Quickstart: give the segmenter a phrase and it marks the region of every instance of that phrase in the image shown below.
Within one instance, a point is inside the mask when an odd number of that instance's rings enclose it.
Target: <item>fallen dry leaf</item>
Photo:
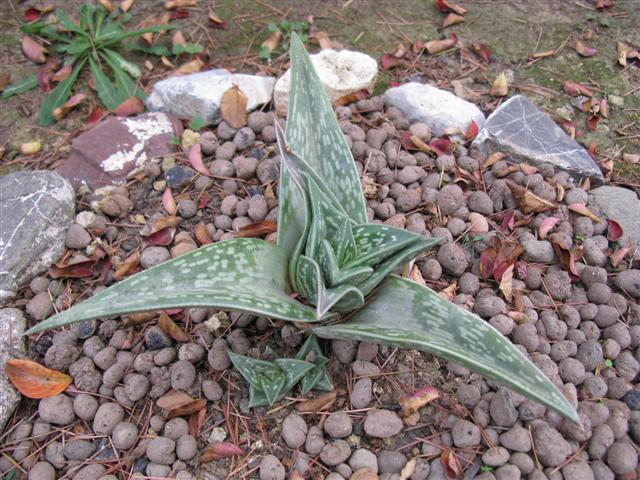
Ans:
[[[610,258],[610,262],[613,267],[618,267],[627,255],[631,249],[630,247],[624,247],[617,249],[611,254]]]
[[[195,438],[199,438],[201,431],[202,426],[206,418],[206,408],[204,408],[190,415],[188,422],[188,431],[191,436]]]
[[[409,134],[409,132],[406,132],[406,137],[403,133],[403,146],[407,147],[407,143],[411,144],[414,148],[411,149],[417,149],[425,153],[434,153],[434,151],[428,144],[421,140],[418,136]]]
[[[634,49],[628,45],[622,42],[617,42],[616,46],[618,55],[618,61],[621,66],[626,67],[628,60],[640,60],[640,51]]]
[[[216,14],[214,12],[210,11],[208,14],[208,18],[210,23],[211,23],[214,28],[226,30],[228,26],[227,22],[221,18]]]
[[[180,45],[185,47],[187,43],[181,30],[177,30],[173,35],[171,41],[173,47]]]
[[[111,1],[112,0],[98,0],[98,3],[102,6],[110,13],[115,9],[115,7]]]
[[[171,390],[171,391],[157,399],[156,404],[160,409],[166,410],[170,410],[181,407],[190,403],[193,402],[193,398],[181,391]]]
[[[554,210],[558,208],[557,204],[553,202],[550,202],[536,195],[526,188],[521,186],[510,180],[507,180],[507,184],[513,194],[518,200],[523,213],[527,214],[532,212],[539,213],[550,210]]]
[[[31,360],[25,359],[10,359],[6,361],[5,372],[13,384],[20,393],[29,398],[38,399],[46,398],[54,396],[64,391],[72,383],[72,377],[58,371],[50,369]]]
[[[369,96],[369,92],[365,89],[361,89],[363,90],[356,91],[339,98],[334,103],[335,106],[343,106],[348,105],[357,101],[367,99]]]
[[[433,151],[434,151],[439,155],[451,155],[455,148],[455,144],[450,140],[446,138],[436,138],[432,139],[429,145]]]
[[[264,49],[270,53],[277,49],[281,41],[282,37],[282,31],[278,30],[273,32],[271,36],[261,43],[261,48]]]
[[[27,22],[32,22],[38,20],[41,16],[54,10],[56,6],[52,5],[47,5],[43,6],[37,6],[29,7],[25,12],[24,17]]]
[[[519,243],[507,241],[501,241],[496,237],[494,237],[494,247],[497,252],[491,272],[491,276],[497,281],[500,281],[507,270],[515,263],[518,258],[524,251],[524,247]]]
[[[242,448],[232,443],[226,442],[215,442],[215,443],[206,448],[199,458],[199,463],[206,463],[237,455],[241,455],[243,452]]]
[[[449,13],[445,19],[444,19],[442,24],[442,28],[446,28],[453,25],[461,23],[465,21],[464,17],[455,13]]]
[[[580,40],[576,40],[570,45],[580,56],[585,57],[591,57],[597,54],[598,51],[597,48],[592,48],[587,46]]]
[[[29,36],[24,36],[22,42],[22,49],[26,57],[30,60],[37,63],[44,63],[46,60],[45,54],[47,50],[37,41]]]
[[[546,217],[541,223],[539,227],[539,235],[540,239],[545,239],[549,233],[560,221],[560,219],[556,217]]]
[[[599,108],[599,114],[603,116],[601,117],[608,118],[609,116],[609,104],[608,99],[604,98],[600,103]]]
[[[511,302],[513,295],[513,280],[514,264],[510,264],[505,270],[502,274],[499,286],[499,290],[502,292],[504,297],[507,302]]]
[[[624,153],[623,156],[623,161],[628,162],[633,164],[637,164],[640,163],[640,154],[632,154]]]
[[[489,63],[491,60],[491,54],[489,49],[486,44],[477,42],[473,42],[470,46],[471,50],[482,59],[485,63]]]
[[[421,285],[426,286],[426,281],[425,281],[423,276],[417,264],[414,264],[410,270],[408,278],[413,281]]]
[[[493,82],[490,89],[490,95],[498,97],[506,96],[508,93],[508,87],[509,89],[508,82],[506,76],[503,71]]]
[[[143,101],[139,98],[134,96],[129,98],[114,108],[113,112],[116,116],[123,117],[140,114],[144,112],[145,107]]]
[[[31,156],[36,154],[41,150],[42,144],[40,141],[31,141],[33,142],[28,142],[21,144],[20,149],[21,153],[24,155]]]
[[[580,83],[570,80],[566,80],[563,85],[563,89],[565,93],[573,97],[580,95],[585,95],[589,97],[593,96],[592,90]]]
[[[194,235],[199,245],[201,246],[213,243],[213,239],[212,239],[206,226],[203,222],[199,222],[194,228]]]
[[[179,326],[165,313],[160,313],[158,325],[163,332],[174,340],[178,342],[188,342],[189,338]]]
[[[453,282],[445,288],[439,292],[438,291],[438,295],[446,300],[451,301],[455,298],[455,292],[457,288],[457,283]]]
[[[554,50],[546,50],[548,51],[536,52],[531,56],[535,59],[544,58],[552,56],[557,52]]]
[[[137,250],[127,257],[123,263],[117,268],[114,274],[114,278],[117,280],[121,280],[130,274],[134,272],[139,265],[140,261],[140,254]]]
[[[120,4],[120,8],[123,12],[127,12],[131,7],[134,2],[134,0],[122,0]]]
[[[57,108],[53,111],[53,115],[56,121],[62,120],[68,113],[70,111],[85,100],[87,98],[85,94],[81,93],[77,93],[70,97],[65,104]]]
[[[11,82],[11,73],[7,73],[0,76],[0,92],[4,90]]]
[[[555,252],[564,270],[568,272],[575,279],[579,278],[576,266],[576,261],[582,257],[582,252],[581,247],[570,250],[552,238],[551,242]]]
[[[204,176],[209,176],[211,175],[209,171],[206,167],[203,162],[200,143],[196,143],[189,148],[189,160],[194,169],[199,173]]]
[[[167,187],[164,192],[162,196],[162,202],[163,206],[169,215],[175,216],[177,212],[177,205],[173,196],[171,188]]]
[[[612,8],[615,4],[616,0],[596,0],[596,9],[600,10],[605,9]]]
[[[350,476],[350,480],[379,480],[378,474],[371,469],[365,467],[357,470]]]
[[[267,220],[256,222],[245,226],[239,229],[236,238],[250,238],[257,237],[273,233],[277,231],[277,224],[275,221]]]
[[[388,53],[385,53],[381,55],[380,59],[380,63],[381,65],[384,70],[388,70],[393,68],[397,66],[401,63],[399,59],[393,55]]]
[[[66,64],[65,64],[53,75],[52,80],[56,82],[60,82],[65,80],[68,78],[72,71],[72,65],[68,63]]]
[[[568,209],[574,212],[587,217],[591,219],[592,221],[596,223],[600,221],[599,217],[592,213],[587,207],[584,203],[575,203],[568,205]]]
[[[467,140],[471,140],[473,139],[477,136],[478,132],[478,127],[477,123],[473,120],[472,120],[469,125],[465,134],[465,139]]]
[[[461,472],[461,466],[459,461],[453,449],[449,448],[441,454],[440,459],[445,471],[445,475],[449,478],[453,479],[458,477]]]
[[[182,65],[177,69],[175,70],[174,75],[183,75],[200,72],[204,66],[204,62],[199,58],[195,58],[195,59],[188,62]]]
[[[406,417],[411,415],[426,405],[439,398],[440,394],[436,388],[431,386],[427,386],[418,390],[409,396],[401,396],[398,401],[401,408],[400,413],[400,417]]]
[[[222,96],[220,105],[221,117],[233,128],[241,128],[245,126],[247,122],[247,114],[246,110],[247,106],[247,97],[237,85],[227,90]]]
[[[457,44],[458,40],[457,34],[453,33],[449,38],[437,40],[433,40],[426,43],[425,46],[426,49],[429,54],[436,54],[444,51],[452,47]]]
[[[319,31],[315,33],[315,37],[319,45],[321,50],[332,49],[334,48],[332,43],[326,31]]]
[[[442,13],[454,12],[460,15],[463,15],[467,13],[467,9],[461,6],[451,2],[447,0],[436,0],[435,6],[438,11]]]
[[[191,402],[187,404],[168,410],[165,418],[169,420],[173,418],[185,416],[198,412],[203,409],[206,409],[207,400],[203,399],[198,399]]]
[[[503,160],[507,155],[501,152],[495,152],[491,154],[490,154],[485,160],[482,165],[482,170],[485,170],[493,165],[498,162]]]
[[[165,9],[170,10],[180,8],[193,7],[197,6],[197,0],[169,0],[165,2],[164,7]]]
[[[323,393],[314,398],[302,402],[297,405],[296,408],[299,412],[304,413],[318,412],[325,411],[331,408],[335,401],[337,396],[338,391],[335,389],[328,392]]]
[[[610,241],[617,241],[621,237],[623,233],[623,229],[617,221],[608,218],[607,223],[607,239]]]
[[[402,469],[400,473],[400,477],[399,480],[409,480],[415,471],[417,464],[418,459],[419,458],[415,457],[408,461]]]

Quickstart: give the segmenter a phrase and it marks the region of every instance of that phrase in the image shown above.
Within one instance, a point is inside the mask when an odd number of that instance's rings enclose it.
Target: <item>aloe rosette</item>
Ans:
[[[364,199],[357,168],[318,76],[299,38],[293,34],[291,45],[291,88],[286,134],[276,125],[277,138],[282,160],[279,188],[279,210],[277,246],[258,239],[233,239],[206,246],[135,275],[54,316],[30,329],[29,333],[88,319],[134,312],[181,307],[205,306],[247,312],[276,319],[305,323],[318,337],[367,341],[428,352],[459,363],[532,399],[574,421],[578,421],[578,415],[567,399],[510,341],[478,316],[442,298],[429,288],[393,274],[395,269],[436,244],[437,240],[385,225],[368,223]],[[272,403],[294,379],[282,370],[261,364],[276,387],[268,391],[254,392],[256,401]],[[314,371],[311,363],[299,358],[294,370],[300,379]],[[250,363],[233,356],[243,376],[252,375]]]

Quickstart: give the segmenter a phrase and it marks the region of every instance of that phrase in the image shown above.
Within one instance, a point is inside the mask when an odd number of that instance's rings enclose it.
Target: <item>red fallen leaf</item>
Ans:
[[[435,6],[438,11],[442,13],[454,12],[460,15],[463,15],[467,13],[467,10],[463,7],[459,5],[452,3],[447,0],[436,0]]]
[[[205,166],[202,159],[201,148],[200,144],[197,143],[190,147],[189,152],[189,159],[191,164],[195,170],[204,176],[209,176],[211,175],[209,171]]]
[[[190,16],[190,12],[186,10],[180,9],[171,12],[170,16],[169,14],[169,19],[172,20],[177,20],[187,18],[191,17]]]
[[[5,366],[5,372],[17,390],[28,398],[39,399],[51,397],[63,392],[72,382],[72,377],[58,371],[50,369],[31,360],[25,359],[8,359]]]
[[[524,248],[521,244],[512,242],[502,242],[499,250],[494,262],[492,273],[494,280],[500,281],[506,270],[514,264],[519,256],[524,252]]]
[[[183,330],[165,313],[161,313],[159,318],[158,325],[161,330],[168,336],[174,340],[178,342],[185,342],[189,341],[189,338]]]
[[[425,45],[425,41],[422,39],[417,39],[412,45],[412,51],[417,54],[421,53],[423,49],[424,51]]]
[[[454,282],[448,286],[439,292],[438,291],[438,296],[448,301],[452,302],[455,297],[455,293],[457,288],[457,284],[458,283]]]
[[[580,40],[575,40],[571,46],[580,56],[585,57],[591,57],[597,54],[598,51],[597,48],[588,47]]]
[[[193,413],[189,418],[188,423],[188,431],[191,436],[195,438],[199,438],[202,426],[204,423],[206,416],[206,409],[202,409],[197,412]]]
[[[459,461],[456,456],[455,452],[451,449],[447,449],[441,454],[440,459],[445,471],[447,478],[453,479],[457,477],[461,472],[461,466]]]
[[[608,219],[607,222],[607,239],[610,241],[616,241],[622,236],[623,232],[622,228],[618,222],[614,220]]]
[[[400,62],[400,60],[392,55],[392,54],[385,53],[381,55],[380,59],[380,63],[383,68],[383,69],[388,70],[397,66]]]
[[[176,308],[172,309],[166,309],[161,312],[164,313],[170,316],[179,314],[183,309],[181,308]]]
[[[215,13],[210,11],[208,15],[208,18],[213,27],[218,29],[222,29],[227,30],[228,26],[227,22],[221,18],[216,14]]]
[[[136,270],[139,265],[140,259],[140,254],[137,250],[127,257],[123,263],[117,268],[114,274],[114,277],[116,280],[120,280],[132,273]]]
[[[64,264],[59,263],[51,266],[48,271],[49,275],[54,279],[61,278],[83,278],[90,277],[102,272],[105,254],[100,248],[94,252],[91,259],[77,261],[76,263]]]
[[[600,115],[595,114],[597,115],[589,115],[586,122],[588,130],[590,131],[595,131],[601,119]]]
[[[504,216],[501,223],[500,230],[504,232],[509,232],[513,230],[515,226],[515,210],[511,208]]]
[[[442,24],[442,28],[446,28],[453,25],[464,22],[465,21],[464,17],[455,13],[449,13],[445,19],[444,19]]]
[[[238,232],[237,237],[242,238],[250,238],[257,237],[269,234],[277,231],[277,224],[275,221],[265,220],[259,222],[253,223],[244,227],[240,228]]]
[[[174,216],[177,212],[177,206],[172,193],[171,188],[167,187],[164,192],[162,196],[162,202],[163,206],[169,215]]]
[[[449,139],[441,138],[436,138],[431,141],[429,145],[438,155],[446,155],[444,154],[450,155],[455,150],[455,145]]]
[[[52,80],[56,82],[60,82],[65,80],[68,78],[72,71],[72,65],[68,63],[66,64],[65,64],[53,75]]]
[[[502,293],[507,302],[511,302],[513,297],[513,284],[514,264],[511,264],[504,272],[501,277],[499,285],[499,289]]]
[[[2,91],[10,84],[11,80],[11,73],[7,73],[0,76],[0,92]]]
[[[572,97],[575,97],[579,95],[584,95],[589,97],[593,97],[593,91],[584,85],[580,83],[570,80],[566,80],[563,85],[564,92]]]
[[[37,80],[39,88],[43,91],[48,93],[52,90],[51,82],[54,78],[56,74],[56,70],[60,67],[60,61],[55,58],[48,58],[45,64],[39,67],[37,74]]]
[[[594,161],[597,161],[597,144],[594,142],[593,142],[588,145],[587,151],[591,157]]]
[[[611,254],[610,258],[610,262],[613,267],[618,267],[620,264],[624,259],[631,249],[631,247],[623,247],[618,249],[617,249]]]
[[[389,86],[392,87],[397,87],[401,85],[401,83],[397,81],[391,81],[390,83],[389,81]]]
[[[609,116],[609,104],[608,99],[604,98],[600,103],[599,109],[599,113],[603,116],[601,117],[608,118]]]
[[[140,98],[136,97],[131,97],[124,101],[112,110],[114,114],[120,117],[124,117],[139,114],[144,112],[144,103]]]
[[[571,138],[575,139],[576,137],[576,126],[574,121],[563,119],[556,122]]]
[[[165,410],[170,410],[184,406],[194,401],[189,395],[185,393],[180,391],[173,390],[157,399],[156,403],[159,408]]]
[[[24,36],[22,42],[22,49],[26,57],[30,60],[37,63],[43,63],[47,60],[45,56],[46,50],[38,41],[29,36]]]
[[[211,198],[210,194],[206,191],[202,193],[198,202],[198,208],[201,209],[205,208],[209,202]]]
[[[221,98],[220,105],[220,110],[222,118],[233,128],[241,128],[247,124],[247,113],[246,111],[248,98],[241,89],[236,85],[225,91]]]
[[[237,455],[241,455],[243,452],[242,448],[230,442],[215,442],[214,444],[206,448],[199,458],[199,463],[206,463]]]
[[[549,233],[560,221],[560,219],[556,217],[546,217],[541,223],[539,227],[539,235],[540,239],[545,239]]]
[[[555,253],[559,260],[564,270],[568,272],[574,280],[580,278],[576,268],[575,262],[582,256],[580,247],[572,250],[570,250],[565,248],[557,242],[554,242],[552,238],[552,243]]]
[[[401,59],[405,57],[408,51],[407,47],[404,43],[400,43],[392,55],[396,58]]]
[[[640,60],[640,50],[635,50],[630,46],[622,42],[617,42],[616,49],[617,47],[618,62],[621,66],[626,67],[627,65],[627,60],[633,59]]]
[[[482,43],[477,42],[473,42],[470,47],[472,51],[482,59],[485,63],[489,63],[491,60],[491,54],[487,45]]]
[[[175,46],[180,45],[185,46],[187,43],[181,30],[177,30],[173,35],[171,40],[172,46]]]
[[[479,271],[481,278],[486,279],[490,278],[492,274],[493,270],[493,266],[497,257],[497,252],[494,247],[485,248],[481,253],[479,261]]]
[[[404,418],[410,416],[424,406],[439,398],[440,395],[438,390],[431,386],[427,386],[418,390],[409,396],[401,396],[398,401],[401,407],[400,416]]]
[[[478,126],[476,122],[472,120],[469,125],[467,129],[467,131],[465,135],[466,140],[470,140],[476,137],[478,133]]]
[[[596,9],[601,10],[610,8],[614,6],[616,0],[596,0]]]
[[[105,116],[109,113],[104,109],[100,107],[93,105],[92,109],[87,118],[87,122],[91,124],[95,123],[99,121]]]
[[[456,34],[452,33],[449,38],[442,39],[429,41],[425,45],[426,50],[430,54],[434,54],[439,53],[448,49],[454,46],[458,42],[458,38]]]
[[[598,222],[601,220],[597,216],[590,211],[584,203],[575,203],[568,205],[568,209],[574,212],[589,218],[594,222]]]
[[[151,234],[147,238],[145,243],[149,246],[166,246],[170,244],[173,240],[175,234],[176,228],[172,227],[167,227]]]

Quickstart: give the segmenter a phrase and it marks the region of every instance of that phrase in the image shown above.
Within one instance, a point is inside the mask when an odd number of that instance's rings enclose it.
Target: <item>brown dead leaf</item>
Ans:
[[[227,90],[222,96],[220,105],[221,117],[233,128],[243,128],[247,123],[247,114],[246,110],[247,106],[247,97],[237,85]]]
[[[417,264],[414,264],[411,269],[409,273],[409,279],[421,285],[426,286],[426,282],[423,277]]]
[[[409,139],[417,149],[425,153],[430,154],[435,153],[433,149],[426,143],[419,138],[419,137],[415,135],[411,135]]]
[[[457,35],[454,32],[449,38],[429,41],[425,45],[426,50],[430,54],[436,54],[446,50],[454,46],[458,41]]]
[[[508,82],[506,76],[503,71],[494,81],[491,86],[490,91],[490,95],[498,97],[502,97],[507,95],[509,86],[508,87]]]
[[[499,286],[499,290],[502,292],[504,297],[507,302],[511,302],[513,295],[513,278],[514,264],[512,264],[506,268],[502,275]]]
[[[575,279],[580,278],[576,267],[576,261],[582,257],[582,247],[575,248],[571,250],[562,245],[558,241],[554,241],[553,235],[551,241],[555,252],[564,270],[570,274]]]
[[[114,278],[119,281],[135,271],[135,269],[139,266],[140,260],[140,254],[137,250],[127,257],[123,263],[117,268],[114,274]]]
[[[398,401],[401,408],[400,413],[400,417],[406,417],[411,415],[416,412],[421,408],[439,398],[440,394],[438,390],[431,386],[427,386],[418,390],[409,396],[401,396]]]
[[[451,2],[447,0],[436,0],[435,6],[438,11],[442,13],[454,12],[460,15],[463,15],[467,13],[467,9],[461,6]]]
[[[181,391],[172,390],[161,397],[156,401],[157,406],[161,409],[166,410],[170,410],[181,407],[190,403],[193,402],[193,398]]]
[[[123,326],[127,327],[141,325],[155,319],[157,315],[155,311],[149,312],[138,312],[129,314],[124,318],[123,322]]]
[[[621,66],[626,67],[628,60],[640,60],[640,51],[634,49],[628,45],[622,42],[617,42],[616,49],[617,47],[618,61]]]
[[[589,218],[594,222],[599,222],[600,218],[591,212],[584,203],[575,203],[568,205],[568,209],[574,212]]]
[[[584,85],[580,83],[570,80],[566,80],[563,85],[564,92],[573,97],[580,95],[584,95],[589,97],[593,97],[593,91]]]
[[[134,0],[122,0],[120,4],[120,8],[123,12],[127,12],[130,9],[134,2]]]
[[[182,65],[177,69],[175,70],[174,75],[183,75],[200,72],[204,66],[204,62],[199,58],[195,58],[195,59],[188,62]]]
[[[29,398],[38,399],[46,398],[54,396],[64,391],[72,383],[72,377],[58,371],[50,369],[36,362],[26,359],[10,359],[6,361],[5,372],[13,384],[20,393]]]
[[[549,57],[554,55],[557,52],[554,50],[546,50],[548,51],[536,52],[531,56],[535,59]]]
[[[456,478],[459,476],[462,470],[460,463],[453,449],[449,448],[442,453],[440,457],[441,462],[444,468],[446,476],[451,479]]]
[[[215,12],[211,11],[208,14],[208,18],[210,23],[211,23],[214,28],[226,30],[228,26],[227,22],[220,17],[215,13]]]
[[[365,89],[361,89],[363,90],[356,91],[339,98],[339,99],[334,102],[334,106],[343,106],[351,104],[356,102],[360,100],[367,99],[369,96],[369,92]]]
[[[98,0],[98,3],[102,6],[110,13],[116,8],[110,0]]]
[[[114,108],[113,112],[116,116],[120,117],[124,117],[138,114],[143,113],[145,108],[143,101],[139,98],[134,96],[129,98],[125,100],[120,104]]]
[[[140,230],[140,235],[147,237],[152,235],[167,228],[173,228],[177,226],[181,223],[182,219],[181,217],[173,216],[168,216],[155,219],[150,225],[146,226]]]
[[[623,161],[628,162],[633,164],[637,164],[640,163],[640,154],[632,154],[624,153],[623,156]]]
[[[65,104],[55,109],[53,113],[54,118],[58,121],[62,120],[68,113],[70,111],[85,100],[87,98],[85,94],[81,93],[77,93],[72,96]]]
[[[623,247],[615,250],[610,256],[610,262],[612,266],[617,268],[632,249],[629,247]]]
[[[189,338],[179,326],[165,313],[160,313],[158,325],[163,332],[168,336],[174,340],[178,342],[188,342]]]
[[[262,221],[256,222],[241,228],[238,231],[237,238],[250,238],[257,237],[269,234],[277,231],[277,222],[268,220],[264,220]]]
[[[525,214],[534,212],[539,213],[550,210],[554,210],[558,208],[557,204],[546,200],[536,195],[526,188],[521,186],[510,180],[506,180],[509,187],[512,193],[519,201],[521,209]]]
[[[588,47],[580,40],[576,40],[570,45],[580,56],[585,57],[591,57],[597,54],[598,51],[597,48]]]
[[[319,45],[321,50],[332,49],[333,49],[333,45],[326,31],[318,31],[315,35],[317,41]]]
[[[486,170],[487,169],[496,163],[503,160],[505,157],[506,159],[506,154],[505,154],[501,152],[495,152],[491,154],[485,159],[485,160],[482,165],[482,170]]]
[[[168,421],[173,418],[185,416],[198,412],[203,409],[206,409],[207,401],[206,399],[198,399],[184,405],[168,410],[165,417]]]
[[[11,74],[9,73],[5,73],[7,74],[0,75],[0,92],[4,90],[11,82]]]
[[[296,407],[297,410],[302,413],[308,413],[325,411],[331,408],[335,401],[337,396],[338,391],[335,389],[328,392],[323,393],[312,399],[301,402]]]
[[[197,6],[197,0],[169,0],[165,2],[164,7],[165,9],[170,10],[180,8],[193,7]]]
[[[446,28],[453,25],[464,22],[465,21],[464,17],[455,13],[449,13],[445,19],[444,19],[442,24],[442,28]]]
[[[446,300],[451,301],[455,298],[455,292],[457,288],[457,284],[458,283],[454,282],[439,292],[438,291],[438,295]]]
[[[167,187],[166,188],[162,196],[162,203],[164,208],[170,216],[175,216],[177,212],[177,205],[174,198],[172,193],[171,188]]]
[[[203,222],[199,222],[194,228],[194,235],[199,245],[201,246],[213,243],[213,239],[212,239],[206,226]]]
[[[29,36],[24,36],[22,42],[22,49],[26,57],[30,60],[37,63],[43,63],[47,60],[45,56],[46,50],[38,41]]]
[[[204,408],[194,413],[189,417],[188,424],[188,431],[191,436],[195,438],[199,438],[202,427],[206,418],[206,408]]]
[[[282,31],[278,30],[273,32],[271,36],[264,41],[261,45],[261,48],[271,53],[278,48],[282,38]]]

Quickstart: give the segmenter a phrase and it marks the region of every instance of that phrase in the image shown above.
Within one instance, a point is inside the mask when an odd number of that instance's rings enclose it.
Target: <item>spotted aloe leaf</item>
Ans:
[[[392,275],[384,282],[365,306],[350,317],[348,322],[314,328],[314,333],[321,337],[366,341],[429,352],[461,364],[486,377],[497,381],[518,392],[575,421],[579,421],[577,414],[569,402],[546,376],[541,372],[506,338],[486,322],[470,312],[439,297],[437,293],[417,283]]]
[[[181,307],[207,306],[249,312],[274,318],[295,321],[317,321],[315,309],[308,307],[292,298],[287,275],[287,258],[283,250],[278,247],[258,239],[233,239],[207,246],[146,270],[114,285],[87,300],[40,323],[29,330],[27,334],[84,320],[127,313]]]
[[[330,361],[323,354],[316,337],[314,335],[310,335],[295,356],[300,360],[306,360],[315,366],[303,376],[300,382],[302,393],[304,395],[313,389],[317,390],[326,391],[333,389],[326,367],[326,364]]]
[[[309,165],[330,189],[349,217],[357,224],[367,223],[366,209],[358,172],[350,150],[345,140],[323,86],[300,39],[294,34],[291,41],[291,87],[287,125],[286,138],[293,151],[306,160]],[[291,176],[287,169],[281,168],[279,200],[280,200],[278,243],[289,254],[293,251],[304,229],[300,214],[295,210],[303,201],[302,194],[293,188]]]

